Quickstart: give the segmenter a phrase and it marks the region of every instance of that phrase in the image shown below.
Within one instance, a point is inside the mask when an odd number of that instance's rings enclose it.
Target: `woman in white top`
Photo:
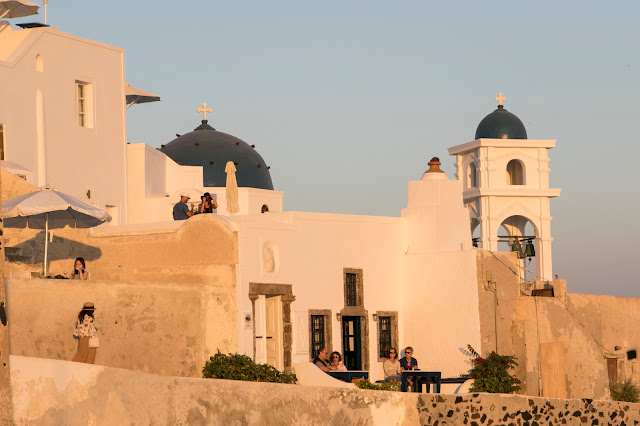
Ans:
[[[384,381],[401,381],[402,377],[402,371],[398,359],[397,350],[394,348],[390,348],[389,353],[389,358],[383,362],[383,368],[385,377]]]

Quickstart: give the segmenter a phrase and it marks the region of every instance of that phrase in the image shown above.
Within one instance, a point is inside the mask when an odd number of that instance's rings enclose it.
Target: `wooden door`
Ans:
[[[266,336],[266,332],[265,309],[266,299],[264,295],[260,295],[255,301],[255,316],[254,320],[255,328],[255,340],[256,346],[255,363],[267,363]]]
[[[342,318],[343,353],[343,361],[348,370],[362,370],[362,353],[361,330],[360,316],[347,316]]]
[[[607,369],[610,383],[614,384],[618,382],[617,371],[617,359],[615,358],[608,358],[607,361]]]
[[[281,297],[279,296],[265,298],[265,333],[266,355],[266,362],[271,365],[280,370],[283,370],[281,352],[282,354],[282,318]]]

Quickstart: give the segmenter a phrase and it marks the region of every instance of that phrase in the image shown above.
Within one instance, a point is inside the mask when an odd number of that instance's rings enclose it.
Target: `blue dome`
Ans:
[[[475,139],[485,138],[498,139],[527,139],[527,133],[524,125],[520,119],[515,115],[505,109],[500,104],[497,109],[488,115],[481,121],[476,130]]]
[[[236,175],[238,187],[248,187],[274,190],[269,170],[264,160],[254,147],[231,135],[217,131],[207,124],[207,120],[203,120],[201,125],[192,132],[185,134],[162,146],[160,150],[180,165],[203,166],[203,187],[222,187],[226,185],[226,179],[225,166],[228,161],[234,162],[237,170]]]

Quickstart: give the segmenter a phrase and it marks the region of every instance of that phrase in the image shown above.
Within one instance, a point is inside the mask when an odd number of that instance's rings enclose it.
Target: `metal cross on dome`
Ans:
[[[507,99],[504,97],[503,96],[501,92],[499,92],[498,97],[494,98],[497,102],[498,100],[498,105],[502,106],[502,102]]]
[[[203,120],[206,120],[206,114],[207,112],[212,113],[212,109],[210,108],[206,108],[207,105],[206,102],[203,102],[202,104],[202,108],[199,108],[195,111],[200,112],[202,112],[203,116]]]

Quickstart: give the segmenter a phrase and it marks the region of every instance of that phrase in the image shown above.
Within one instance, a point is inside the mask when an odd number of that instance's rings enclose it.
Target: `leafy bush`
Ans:
[[[400,386],[400,382],[396,381],[385,382],[377,383],[373,383],[366,379],[362,379],[355,383],[358,388],[363,389],[379,390],[394,391],[398,391]]]
[[[610,389],[612,400],[617,401],[632,402],[634,403],[639,401],[640,389],[628,379],[622,383],[610,384]]]
[[[282,373],[272,366],[267,364],[256,364],[252,359],[245,355],[237,354],[223,354],[218,350],[217,354],[211,357],[206,363],[203,369],[203,378],[212,378],[234,380],[283,383],[295,384],[297,380],[295,373],[283,372]]]
[[[521,381],[512,376],[509,371],[514,369],[518,365],[514,356],[499,355],[493,351],[487,358],[482,358],[476,350],[468,344],[468,348],[474,358],[472,360],[473,366],[468,373],[461,376],[474,379],[474,383],[469,390],[473,392],[506,393],[511,393],[519,390],[521,386],[517,386]]]

